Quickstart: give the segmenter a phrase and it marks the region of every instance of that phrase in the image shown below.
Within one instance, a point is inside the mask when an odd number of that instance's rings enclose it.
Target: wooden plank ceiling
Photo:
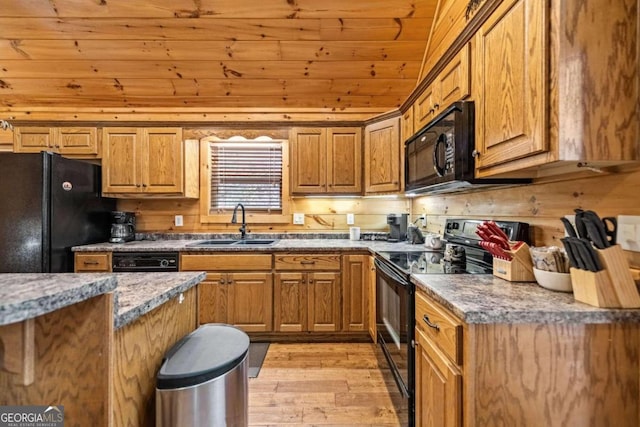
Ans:
[[[337,110],[367,108],[384,111],[398,107],[416,86],[426,45],[438,0],[2,0],[0,10],[0,106],[6,109],[36,107],[110,107],[285,108],[328,108]]]

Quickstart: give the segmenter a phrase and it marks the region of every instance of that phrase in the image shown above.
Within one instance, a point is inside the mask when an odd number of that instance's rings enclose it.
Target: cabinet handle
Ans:
[[[223,285],[226,283],[224,279],[220,279],[219,282],[222,286]]]
[[[140,184],[138,184],[134,185],[138,188],[140,187]]]
[[[313,279],[309,279],[308,282],[308,284],[313,284]]]
[[[311,261],[304,260],[299,262],[301,263],[299,264],[306,265],[311,265],[315,264],[315,261]]]
[[[83,265],[97,265],[100,263],[97,261],[83,261]]]
[[[142,187],[146,188],[148,186],[146,184],[142,184]]]
[[[436,110],[439,109],[440,105],[439,107],[439,104],[436,103],[434,106],[435,111]]]
[[[441,330],[440,329],[439,325],[435,323],[432,323],[427,315],[423,315],[423,321],[430,327],[436,330],[437,331]]]
[[[474,150],[472,151],[472,155],[475,159],[476,158],[480,156],[480,152],[478,150]]]

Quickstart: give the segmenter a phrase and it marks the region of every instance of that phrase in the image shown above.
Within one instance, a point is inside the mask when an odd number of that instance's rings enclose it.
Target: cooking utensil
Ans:
[[[571,266],[578,269],[586,270],[586,267],[582,260],[581,256],[579,255],[577,247],[574,247],[573,239],[578,239],[575,237],[566,237],[560,239],[564,246],[570,261]]]
[[[586,217],[582,220],[587,230],[589,240],[599,249],[604,249],[609,247],[609,243],[604,225],[599,219],[597,220]]]

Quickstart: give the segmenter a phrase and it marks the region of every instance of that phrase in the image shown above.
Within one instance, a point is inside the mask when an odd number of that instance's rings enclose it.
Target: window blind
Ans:
[[[278,142],[252,142],[219,141],[211,143],[211,210],[233,208],[240,202],[249,210],[269,211],[282,211],[282,145]]]

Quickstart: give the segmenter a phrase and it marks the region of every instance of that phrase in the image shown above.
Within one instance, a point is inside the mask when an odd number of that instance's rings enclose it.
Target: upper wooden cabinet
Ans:
[[[194,140],[183,141],[181,128],[103,128],[103,142],[104,150],[102,166],[103,194],[113,197],[174,197],[197,198],[199,185],[198,141]]]
[[[365,128],[365,146],[364,150],[365,168],[365,194],[392,192],[397,192],[401,190],[400,161],[401,156],[400,137],[400,119],[396,117],[379,122],[370,125]]]
[[[356,127],[343,128],[292,128],[290,135],[291,157],[291,190],[292,194],[345,193],[362,193],[362,136],[361,129]]]
[[[84,158],[98,158],[100,154],[97,132],[97,128],[93,127],[14,127],[14,140],[13,151],[19,153],[37,153],[43,151],[52,151],[66,156]]]
[[[504,0],[474,36],[474,99],[476,103],[476,176],[481,177],[540,177],[579,170],[581,166],[604,167],[638,160],[640,156],[638,132],[639,56],[637,48],[639,26],[637,1],[596,2],[587,9],[580,2],[552,2],[548,0]]]
[[[437,76],[434,80],[417,99],[413,107],[414,111],[414,122],[413,131],[416,132],[428,123],[442,111],[453,103],[466,98],[471,94],[471,85],[470,62],[471,58],[470,49],[470,45],[466,44],[458,53],[444,68]]]
[[[479,155],[475,161],[479,176],[487,175],[482,169],[548,150],[547,120],[546,109],[548,99],[547,74],[548,0],[508,0],[503,2],[478,31],[475,37],[474,71],[477,83],[476,110],[476,149]]]

